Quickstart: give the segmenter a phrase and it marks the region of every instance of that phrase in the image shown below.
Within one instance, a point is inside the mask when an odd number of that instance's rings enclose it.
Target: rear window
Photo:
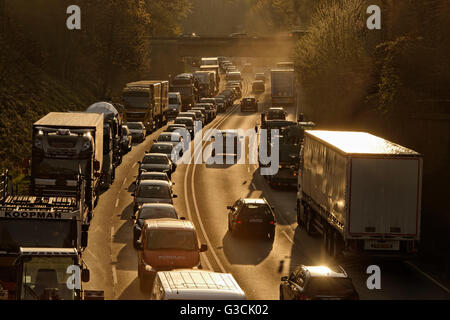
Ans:
[[[138,198],[170,198],[170,190],[168,186],[164,185],[140,185],[136,194]]]
[[[142,181],[149,180],[165,181],[169,181],[168,176],[165,174],[153,174],[143,173],[141,176],[140,180]]]
[[[153,144],[150,149],[150,153],[169,153],[171,152],[173,148],[172,145],[161,145]]]
[[[268,217],[272,217],[272,214],[269,207],[267,205],[259,204],[246,204],[242,209],[240,215],[243,216],[255,216]]]
[[[354,288],[351,279],[345,278],[323,277],[311,277],[308,283],[308,290],[314,295],[337,296],[348,296],[354,294]]]
[[[139,123],[127,123],[127,127],[130,129],[143,129],[143,125]]]
[[[142,208],[139,214],[139,219],[145,220],[146,219],[152,219],[171,218],[176,219],[178,218],[176,212],[174,208],[169,208],[163,207],[165,208]]]
[[[184,124],[188,126],[191,125],[189,126],[193,126],[193,120],[191,119],[176,119],[175,122],[177,124]]]
[[[147,250],[165,250],[170,249],[187,250],[192,251],[196,250],[196,240],[194,232],[191,230],[150,230],[148,235],[147,242]]]
[[[169,162],[167,157],[157,156],[145,156],[143,159],[142,163],[145,164],[168,164]]]

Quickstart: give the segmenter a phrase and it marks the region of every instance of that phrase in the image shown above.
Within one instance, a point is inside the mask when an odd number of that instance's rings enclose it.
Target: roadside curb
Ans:
[[[417,272],[426,278],[431,281],[445,291],[450,294],[450,289],[446,287],[446,286],[442,284],[427,273],[422,270],[412,262],[410,261],[405,261],[404,263],[415,271]]]

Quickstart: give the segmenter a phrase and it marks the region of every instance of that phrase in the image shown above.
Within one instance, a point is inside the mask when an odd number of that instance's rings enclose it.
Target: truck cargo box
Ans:
[[[322,217],[342,233],[346,239],[366,239],[380,237],[387,237],[395,239],[407,238],[418,240],[420,231],[422,169],[423,156],[419,153],[386,140],[364,132],[324,131],[312,130],[305,133],[304,164],[300,182],[303,194],[321,208]]]
[[[51,112],[33,124],[33,128],[35,129],[39,127],[57,129],[65,129],[82,130],[84,129],[95,130],[95,159],[100,162],[100,168],[102,168],[103,162],[103,134],[104,118],[103,114],[78,112]]]

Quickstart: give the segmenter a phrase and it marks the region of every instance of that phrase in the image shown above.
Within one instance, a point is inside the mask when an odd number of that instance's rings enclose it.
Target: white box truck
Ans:
[[[376,136],[363,132],[327,131],[311,130],[306,132],[298,182],[297,207],[297,221],[310,233],[318,230],[323,236],[323,243],[327,253],[335,257],[342,253],[347,254],[357,253],[382,254],[405,256],[416,252],[420,234],[422,171],[423,158],[421,154]]]

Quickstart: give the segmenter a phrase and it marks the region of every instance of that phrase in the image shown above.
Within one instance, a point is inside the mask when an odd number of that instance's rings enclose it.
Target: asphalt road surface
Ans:
[[[296,224],[296,190],[284,191],[271,189],[259,173],[258,164],[250,164],[247,157],[246,164],[222,165],[192,164],[180,164],[172,177],[175,183],[174,191],[179,197],[173,200],[179,214],[194,222],[200,242],[208,244],[208,251],[202,254],[202,264],[205,269],[232,273],[246,294],[247,299],[279,299],[279,289],[280,277],[289,273],[299,264],[312,265],[337,263],[326,256],[322,249],[322,241],[320,236],[311,237]],[[91,281],[84,285],[85,289],[104,290],[106,299],[148,299],[140,292],[137,271],[137,254],[132,244],[132,216],[133,199],[131,195],[138,168],[137,161],[141,160],[145,152],[163,129],[148,136],[144,143],[134,145],[132,151],[123,158],[123,162],[116,172],[116,179],[110,189],[102,195],[95,210],[89,233],[89,244],[83,255],[91,273]],[[397,261],[348,259],[339,263],[351,276],[361,299],[450,299],[450,295],[434,283],[411,269],[404,263]],[[227,230],[227,205],[232,205],[239,197],[266,197],[275,210],[277,223],[274,241],[255,238],[232,238]],[[218,117],[205,128],[232,129],[252,129],[260,120],[260,113],[270,105],[267,93],[271,91],[268,85],[265,94],[259,96],[260,104],[258,113],[241,113],[237,105]],[[365,272],[369,265],[378,265],[381,270],[381,290],[368,290],[366,284],[369,275]],[[244,96],[249,94],[251,78],[248,74],[244,82]],[[294,109],[288,109],[290,121],[298,118]]]

